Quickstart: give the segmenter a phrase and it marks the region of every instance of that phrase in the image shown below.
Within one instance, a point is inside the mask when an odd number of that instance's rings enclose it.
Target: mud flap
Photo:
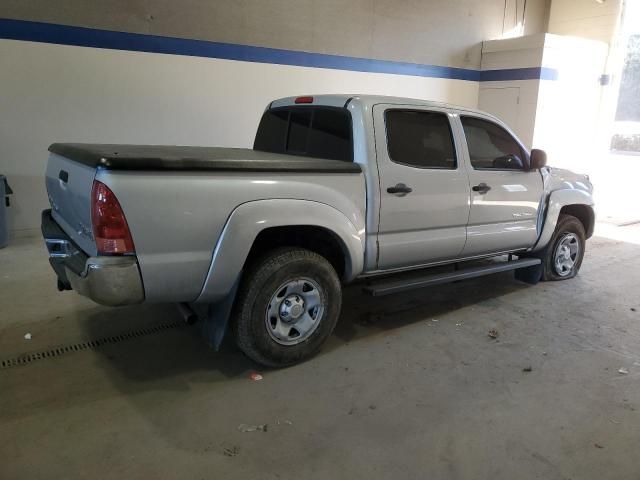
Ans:
[[[240,274],[234,285],[225,298],[219,302],[207,306],[206,315],[202,324],[202,333],[206,341],[214,350],[218,351],[226,334],[231,313],[236,295],[242,275]]]
[[[538,283],[542,278],[543,270],[543,264],[538,264],[540,265],[536,265],[515,270],[515,278],[520,281],[530,284],[534,285]]]

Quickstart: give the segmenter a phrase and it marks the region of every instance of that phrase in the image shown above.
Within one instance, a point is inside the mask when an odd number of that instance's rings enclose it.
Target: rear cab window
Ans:
[[[352,120],[348,109],[338,107],[316,106],[289,106],[269,109],[263,115],[258,128],[253,149],[268,152],[353,162]]]

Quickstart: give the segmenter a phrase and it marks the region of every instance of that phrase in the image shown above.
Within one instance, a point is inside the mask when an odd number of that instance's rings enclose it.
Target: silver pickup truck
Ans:
[[[567,279],[577,275],[594,223],[592,187],[587,176],[545,166],[546,156],[542,150],[528,151],[506,125],[491,115],[470,109],[419,100],[363,95],[322,95],[279,99],[269,104],[260,121],[253,149],[55,143],[51,145],[45,181],[52,209],[43,211],[42,229],[60,290],[72,289],[106,306],[147,302],[176,302],[186,318],[202,317],[208,341],[217,348],[229,328],[239,348],[258,363],[280,367],[301,361],[316,353],[335,327],[341,308],[341,286],[360,279],[367,294],[381,295],[508,270],[516,270],[516,278],[530,282]]]

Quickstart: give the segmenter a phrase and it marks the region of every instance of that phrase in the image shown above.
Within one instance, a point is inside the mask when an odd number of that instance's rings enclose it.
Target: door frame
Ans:
[[[471,164],[469,152],[463,125],[460,116],[479,118],[478,119],[493,123],[507,131],[524,151],[527,156],[526,160],[528,164],[530,160],[530,149],[526,147],[522,141],[508,125],[496,117],[480,112],[461,110],[455,110],[454,116],[458,135],[461,142],[461,151],[464,155],[465,159],[465,164],[470,171],[476,170]],[[490,169],[496,171],[506,171],[513,172],[518,170],[510,169]],[[523,171],[523,173],[528,173],[528,171]]]
[[[492,172],[505,172],[527,174],[534,172],[530,170],[500,169],[476,169],[472,166],[467,142],[461,118],[463,116],[477,118],[494,124],[504,129],[516,142],[526,154],[526,164],[530,165],[530,150],[507,124],[495,116],[481,112],[461,109],[455,109],[455,121],[457,132],[461,142],[461,153],[464,157],[469,181],[470,199],[469,219],[471,219],[473,205],[473,201],[471,193],[471,172],[477,171]],[[544,183],[542,173],[538,170],[537,172],[540,177],[541,195],[536,220],[536,237],[540,236],[542,227],[544,196]],[[487,256],[526,250],[522,248],[505,250],[498,249],[492,254]],[[466,227],[469,228],[469,221]]]
[[[458,125],[457,113],[451,107],[436,105],[420,105],[404,103],[393,103],[381,102],[373,105],[371,109],[374,141],[376,148],[376,161],[378,176],[378,211],[380,216],[383,207],[384,183],[382,167],[386,162],[390,162],[394,165],[415,169],[416,171],[425,170],[439,171],[441,169],[414,166],[392,161],[389,155],[385,113],[390,110],[396,110],[440,113],[446,116],[450,126],[454,150],[456,157],[456,168],[445,171],[450,172],[455,172],[463,178],[467,188],[467,205],[470,205],[470,194],[471,190],[467,166],[468,156],[463,153],[462,147],[466,140],[460,137]],[[457,256],[450,259],[424,263],[418,265],[384,268],[380,268],[380,244],[379,240],[382,222],[379,216],[376,236],[377,252],[375,270],[366,273],[366,275],[408,270],[435,264],[450,263],[457,260]],[[383,122],[375,121],[379,112]],[[385,138],[382,145],[378,142],[378,138]],[[379,132],[379,125],[383,126],[384,132]],[[466,223],[465,226],[465,244],[466,242]],[[463,251],[463,246],[458,255]]]

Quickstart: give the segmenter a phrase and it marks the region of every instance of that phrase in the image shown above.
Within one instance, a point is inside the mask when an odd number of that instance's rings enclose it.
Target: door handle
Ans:
[[[484,194],[491,190],[491,187],[485,183],[481,183],[477,185],[472,187],[473,192],[479,192],[480,194]]]
[[[412,192],[412,188],[409,187],[403,183],[399,183],[392,187],[388,187],[387,190],[388,193],[395,194],[399,196],[403,196],[407,194]]]

